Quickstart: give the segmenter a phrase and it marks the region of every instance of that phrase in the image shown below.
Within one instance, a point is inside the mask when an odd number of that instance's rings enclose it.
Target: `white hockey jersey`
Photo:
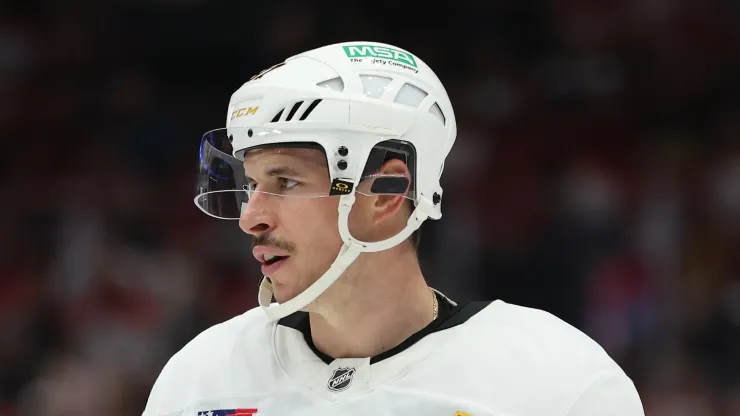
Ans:
[[[448,305],[439,318],[398,346],[376,357],[333,360],[315,349],[311,340],[307,313],[298,312],[277,322],[270,322],[259,308],[205,330],[169,360],[153,387],[143,416],[236,416],[317,415],[390,416],[395,415],[454,416],[644,416],[642,405],[633,383],[601,347],[580,331],[548,313],[499,301]]]

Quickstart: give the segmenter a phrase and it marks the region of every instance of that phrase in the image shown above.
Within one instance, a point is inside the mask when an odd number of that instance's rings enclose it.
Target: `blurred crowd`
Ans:
[[[202,132],[223,126],[229,95],[252,75],[296,52],[349,39],[393,43],[418,55],[439,73],[456,107],[459,136],[443,176],[443,220],[424,224],[419,258],[430,284],[457,300],[497,299],[547,310],[578,327],[601,343],[634,380],[649,416],[740,416],[740,3],[733,0],[460,0],[450,4],[370,2],[312,5],[301,2],[219,2],[200,0],[17,0],[0,3],[0,135],[4,149],[0,161],[0,416],[132,416],[140,414],[154,379],[170,355],[203,329],[255,307],[259,271],[249,252],[249,239],[234,222],[206,218],[193,204],[198,145]]]

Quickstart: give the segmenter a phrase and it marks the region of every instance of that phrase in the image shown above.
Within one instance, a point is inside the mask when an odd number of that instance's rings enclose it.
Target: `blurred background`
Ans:
[[[649,416],[740,416],[740,3],[736,0],[459,0],[451,4],[382,1],[332,2],[233,2],[194,0],[13,0],[0,2],[0,135],[4,149],[0,161],[0,416],[140,416],[152,384],[167,359],[200,331],[255,306],[259,274],[248,248],[249,240],[234,222],[214,220],[200,213],[192,202],[200,134],[223,125],[230,94],[253,75],[297,52],[348,39],[384,41],[408,49],[432,66],[447,87],[458,116],[459,137],[445,170],[443,220],[424,224],[420,257],[429,282],[456,300],[498,299],[547,310],[578,327],[602,344],[635,381]]]

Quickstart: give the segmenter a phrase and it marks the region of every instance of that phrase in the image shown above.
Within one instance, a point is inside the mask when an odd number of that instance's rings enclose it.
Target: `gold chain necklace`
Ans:
[[[433,320],[436,320],[438,316],[438,312],[439,310],[438,306],[438,302],[436,294],[433,289],[430,288],[431,293],[432,291],[433,299]]]

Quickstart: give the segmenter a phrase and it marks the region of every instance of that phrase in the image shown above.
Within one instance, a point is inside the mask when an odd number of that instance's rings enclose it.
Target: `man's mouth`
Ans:
[[[264,264],[266,265],[270,265],[275,263],[281,260],[287,259],[289,256],[281,256],[269,254],[265,254],[264,257]]]
[[[265,246],[259,245],[253,248],[253,254],[256,259],[262,263],[268,265],[284,259],[289,257],[289,252]]]

